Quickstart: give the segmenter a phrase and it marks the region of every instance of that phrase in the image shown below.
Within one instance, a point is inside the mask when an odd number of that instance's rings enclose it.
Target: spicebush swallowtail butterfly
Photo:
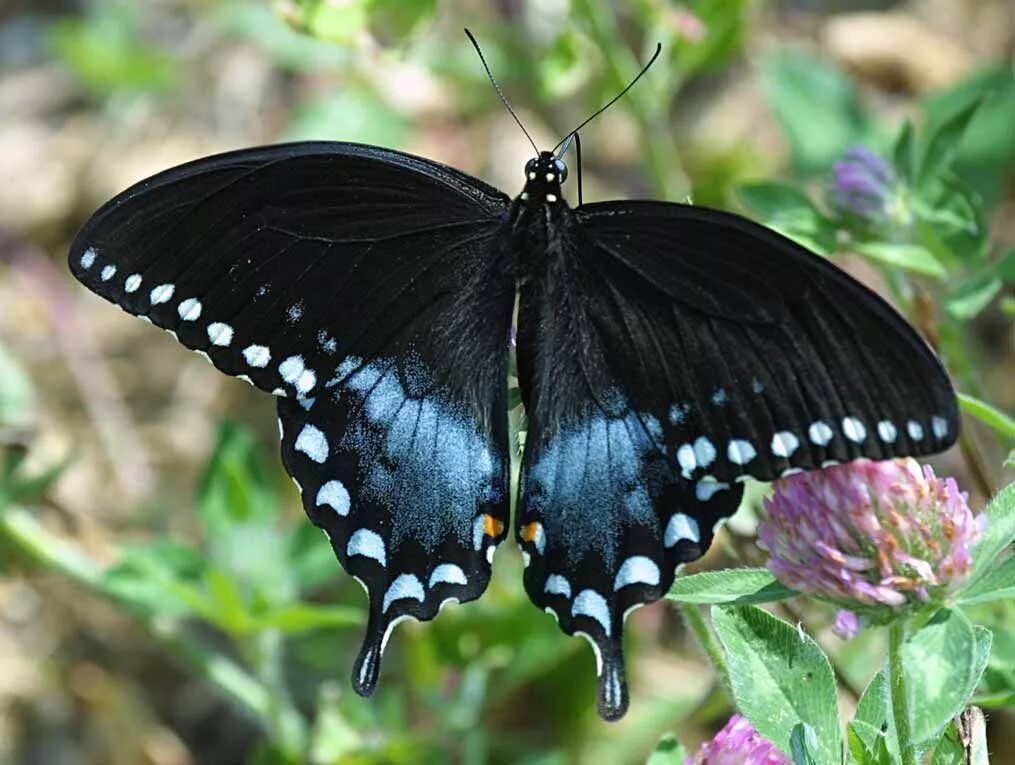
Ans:
[[[881,459],[938,452],[955,442],[958,426],[956,399],[943,367],[920,337],[887,303],[828,261],[761,225],[729,212],[658,201],[611,201],[569,206],[561,192],[567,171],[560,151],[541,151],[526,164],[523,191],[514,199],[457,169],[397,151],[353,143],[305,142],[236,151],[191,162],[142,181],[105,204],[80,231],[68,257],[73,274],[97,294],[169,331],[220,369],[277,396],[284,466],[298,485],[307,514],[326,533],[342,566],[362,583],[369,596],[368,627],[351,679],[359,694],[372,693],[391,629],[404,619],[432,620],[446,602],[476,600],[488,584],[494,551],[509,533],[510,474],[506,384],[513,313],[517,299],[517,363],[528,423],[513,532],[525,558],[524,586],[533,603],[556,617],[563,632],[588,637],[597,658],[599,714],[617,720],[628,707],[621,634],[627,613],[666,594],[678,564],[701,557],[711,543],[713,526],[737,508],[747,476],[763,481],[860,458]]]

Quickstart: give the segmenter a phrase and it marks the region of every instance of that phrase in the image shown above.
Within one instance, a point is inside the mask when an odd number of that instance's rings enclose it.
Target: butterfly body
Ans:
[[[535,605],[552,613],[566,633],[585,635],[596,649],[600,715],[616,720],[628,706],[622,651],[623,621],[633,608],[660,598],[671,584],[676,566],[704,554],[716,523],[736,510],[747,477],[763,480],[846,460],[932,453],[954,442],[958,426],[954,393],[932,351],[885,302],[822,258],[740,216],[684,205],[638,201],[568,205],[561,190],[568,168],[549,151],[527,163],[522,192],[514,199],[459,171],[412,155],[358,144],[304,143],[245,150],[192,162],[141,182],[102,207],[80,232],[69,253],[72,272],[90,289],[167,330],[222,370],[277,396],[283,464],[298,485],[309,518],[325,531],[342,566],[365,586],[370,602],[366,638],[352,673],[355,689],[366,695],[376,686],[382,653],[395,625],[406,618],[432,619],[446,602],[475,600],[487,586],[495,549],[510,533],[511,452],[507,423],[508,353],[517,295],[517,371],[528,424],[513,533],[526,561],[524,587]]]

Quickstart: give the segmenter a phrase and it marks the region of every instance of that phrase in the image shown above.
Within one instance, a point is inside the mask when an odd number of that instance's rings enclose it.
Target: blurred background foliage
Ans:
[[[691,746],[727,719],[730,703],[675,613],[664,602],[634,614],[629,632],[633,704],[624,722],[608,727],[594,716],[592,654],[527,603],[515,546],[502,546],[490,590],[480,602],[449,610],[428,626],[406,625],[392,642],[380,691],[370,702],[354,696],[347,683],[363,620],[362,592],[339,569],[326,542],[306,520],[277,460],[271,403],[70,283],[62,262],[74,229],[106,198],[149,173],[214,151],[281,140],[338,138],[397,147],[455,165],[514,194],[531,148],[500,105],[461,29],[475,31],[495,73],[537,142],[549,146],[623,86],[659,40],[664,56],[629,95],[584,131],[586,199],[647,196],[740,209],[808,243],[890,297],[942,348],[970,411],[964,445],[939,459],[939,472],[957,475],[978,506],[1006,479],[1003,465],[1013,442],[1015,315],[1015,183],[1015,6],[1008,0],[771,0],[636,0],[616,4],[577,0],[425,1],[367,0],[14,0],[0,13],[0,763],[501,762],[642,762],[669,732]],[[827,204],[834,163],[853,144],[864,144],[893,162],[904,216],[888,232],[847,217]],[[990,709],[996,761],[1015,761],[1015,607],[993,604],[980,622],[993,625],[995,649],[978,701]],[[835,658],[845,708],[877,667],[875,637],[840,642],[827,631],[832,613],[789,605],[781,613],[808,626]],[[697,569],[764,561],[752,540],[758,487]]]

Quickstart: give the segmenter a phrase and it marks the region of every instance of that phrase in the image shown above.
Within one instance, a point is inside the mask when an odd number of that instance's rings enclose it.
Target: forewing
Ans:
[[[358,691],[368,694],[376,684],[381,653],[392,626],[403,617],[432,618],[444,599],[470,600],[483,593],[490,573],[487,548],[502,540],[508,517],[505,376],[514,284],[511,262],[495,245],[507,201],[503,195],[462,173],[409,155],[351,144],[319,143],[276,146],[207,158],[160,174],[131,188],[104,206],[85,226],[71,249],[70,265],[75,276],[100,295],[174,333],[184,345],[205,354],[215,366],[278,396],[283,462],[299,487],[308,516],[326,531],[343,566],[364,584],[371,601],[367,636],[352,678]]]
[[[707,550],[716,521],[736,511],[748,475],[767,482],[786,473],[864,457],[875,459],[940,451],[954,441],[958,427],[954,395],[946,375],[928,347],[887,304],[837,268],[782,237],[737,216],[678,205],[630,202],[589,205],[559,219],[556,230],[559,252],[551,253],[546,276],[523,287],[519,315],[519,372],[529,420],[516,531],[529,560],[524,583],[534,603],[555,613],[564,632],[586,634],[597,650],[600,713],[609,719],[622,715],[627,703],[621,647],[623,619],[632,607],[661,598],[672,583],[675,564],[699,557]]]

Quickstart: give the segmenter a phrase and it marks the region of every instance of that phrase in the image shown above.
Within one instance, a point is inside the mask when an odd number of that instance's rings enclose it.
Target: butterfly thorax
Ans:
[[[526,180],[524,188],[512,205],[509,218],[511,250],[517,258],[519,281],[525,283],[535,280],[544,280],[561,265],[561,261],[568,256],[575,224],[573,212],[563,197],[561,185],[567,176],[567,167],[550,152],[543,152],[540,156],[530,160],[525,167]]]

